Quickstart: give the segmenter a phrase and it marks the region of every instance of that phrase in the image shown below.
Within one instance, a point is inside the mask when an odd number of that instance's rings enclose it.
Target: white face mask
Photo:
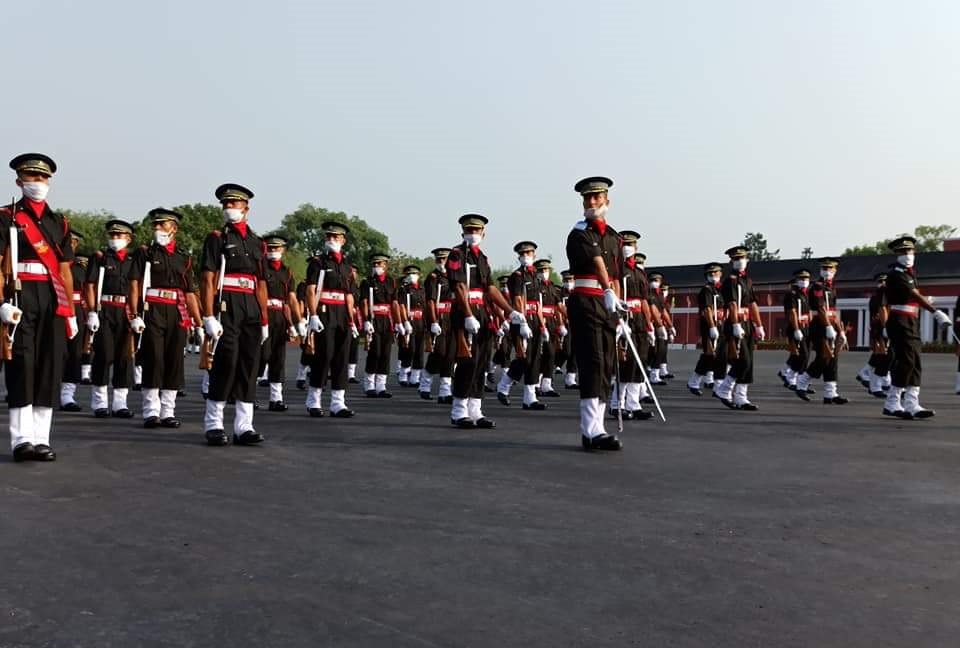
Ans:
[[[380,276],[384,274],[385,270],[384,268],[379,266],[375,266],[373,269],[373,274],[376,276]]]
[[[419,274],[408,274],[407,277],[407,281],[412,284],[417,284],[419,280]]]
[[[157,244],[161,246],[167,246],[173,239],[173,234],[168,232],[158,231],[154,231],[154,239]]]
[[[656,280],[649,282],[649,287],[652,289],[656,289],[660,287],[660,281]]]
[[[644,268],[644,261],[640,260],[641,259],[636,259],[636,267],[641,270],[645,269]]]
[[[832,280],[835,274],[835,270],[821,269],[820,274],[821,278],[825,280]]]
[[[542,271],[541,274],[541,278],[545,281],[549,281],[552,274],[548,271]]]
[[[49,184],[42,182],[22,182],[22,192],[25,197],[31,200],[40,202],[45,200],[49,190]]]
[[[342,245],[339,242],[331,240],[325,240],[325,246],[328,251],[335,253],[340,253]]]
[[[587,220],[596,219],[600,219],[605,218],[606,214],[608,211],[608,206],[605,204],[599,206],[595,208],[591,208],[585,209],[584,214],[584,218]]]
[[[624,258],[627,259],[632,258],[636,251],[635,247],[626,245],[622,247],[622,253]]]
[[[523,256],[519,256],[519,260],[521,265],[525,267],[529,267],[533,265],[534,261],[534,257]]]
[[[122,250],[126,248],[128,243],[126,239],[120,238],[112,238],[108,240],[108,245],[111,250],[116,251]]]
[[[575,285],[573,281],[568,281],[563,285],[569,290],[573,290]]]
[[[801,289],[807,289],[809,286],[809,279],[798,279],[796,282],[796,286]]]
[[[747,267],[748,263],[748,259],[744,258],[740,258],[738,259],[734,259],[731,264],[734,270],[739,271],[737,272],[744,271]]]
[[[242,209],[231,208],[227,208],[223,210],[225,221],[233,223],[240,222],[244,217],[244,213]]]
[[[915,256],[912,252],[908,254],[900,255],[897,258],[898,263],[903,266],[907,268],[913,268]]]
[[[280,260],[282,257],[282,253],[278,251],[268,251],[265,257],[269,260]]]
[[[482,240],[483,235],[479,233],[464,233],[463,238],[464,242],[471,246],[478,246]]]
[[[438,272],[443,273],[445,272],[445,264],[443,263],[437,263],[435,267]]]
[[[720,283],[721,279],[721,275],[718,274],[708,275],[708,282],[715,285]]]

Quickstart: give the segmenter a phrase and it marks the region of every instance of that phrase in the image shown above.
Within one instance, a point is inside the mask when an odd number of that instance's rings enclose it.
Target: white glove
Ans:
[[[528,324],[525,322],[520,326],[519,332],[520,338],[527,340],[532,337],[532,330]]]
[[[738,322],[733,324],[732,329],[733,336],[738,339],[742,339],[745,334],[743,327],[741,323]]]
[[[98,313],[96,311],[92,311],[88,313],[86,321],[87,328],[92,332],[95,333],[99,330],[100,326],[100,321]]]
[[[354,338],[358,338],[360,334],[358,329],[355,323],[351,323],[350,325],[350,329],[351,337]]]
[[[477,334],[480,330],[480,324],[477,318],[471,315],[465,318],[464,323],[464,328],[466,333],[473,335]]]
[[[667,339],[668,343],[673,343],[675,336],[674,334],[669,334]]]
[[[511,311],[509,318],[510,324],[520,326],[526,322],[524,315],[518,311]]]
[[[550,336],[549,331],[546,327],[542,328],[542,338],[544,342],[548,342],[549,344]]]
[[[666,328],[662,326],[658,326],[656,330],[656,337],[662,340],[667,340],[668,336]]]
[[[288,329],[288,338],[293,339],[293,338],[297,338],[299,335],[297,328],[293,325],[291,325]]]
[[[195,337],[196,335],[198,345],[203,346],[206,335],[202,326],[199,327],[194,327]]]
[[[394,325],[394,330],[397,335],[403,336],[405,333],[405,328],[402,322],[398,322],[398,323]]]
[[[672,326],[671,326],[669,330],[669,336],[671,340],[676,337],[677,333],[676,329]]]
[[[568,331],[567,329],[564,325],[560,325],[558,328],[557,332],[560,338],[564,338],[568,335]]]
[[[755,338],[760,341],[765,341],[765,330],[762,325],[756,327],[754,331]]]
[[[655,345],[656,341],[656,337],[655,333],[653,329],[647,329],[646,334],[648,342],[651,346]]]
[[[301,319],[297,324],[295,328],[296,336],[301,338],[301,339],[305,338],[308,332],[308,319]]]
[[[836,339],[837,335],[836,331],[832,325],[827,325],[825,331],[825,335],[826,339],[832,341]]]
[[[407,321],[403,323],[403,325],[405,330],[405,334],[410,336],[413,332],[413,326],[411,322]]]
[[[501,325],[500,330],[500,334],[503,335],[509,333],[510,327],[510,322],[509,320],[505,320]]]
[[[307,323],[307,328],[311,331],[319,333],[323,331],[325,327],[319,316],[314,314],[310,316],[309,320]]]
[[[131,320],[130,323],[131,330],[135,333],[138,334],[142,333],[145,329],[145,323],[143,319],[139,316]]]
[[[717,340],[719,336],[719,332],[716,326],[709,327],[708,336],[710,340]]]
[[[369,320],[364,322],[364,330],[367,335],[373,335],[375,331],[373,323]]]
[[[846,332],[840,332],[838,339],[839,343],[841,347],[846,345],[847,343],[847,339],[845,333]]]
[[[934,318],[936,325],[941,326],[947,326],[951,324],[949,316],[943,311],[938,310],[934,312]]]
[[[268,340],[269,336],[269,325],[264,323],[261,327],[261,345]]]
[[[5,324],[15,324],[19,322],[22,315],[22,310],[10,303],[3,303],[0,307],[0,319]]]
[[[442,329],[438,322],[433,322],[430,326],[430,331],[432,335],[437,336],[442,335]]]
[[[613,290],[609,288],[604,290],[604,304],[609,313],[615,313],[619,311],[625,310],[624,304],[619,300]]]
[[[71,316],[66,319],[66,331],[67,339],[72,340],[79,332],[79,328],[76,316]]]
[[[803,341],[804,337],[802,330],[798,329],[794,331],[793,336],[795,341],[799,343]]]
[[[203,318],[203,326],[207,336],[215,339],[220,337],[223,333],[223,328],[219,321],[213,316],[207,316]]]

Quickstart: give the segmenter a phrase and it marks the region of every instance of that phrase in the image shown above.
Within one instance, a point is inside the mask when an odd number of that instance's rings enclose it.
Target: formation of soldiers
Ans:
[[[50,438],[53,409],[83,411],[76,399],[78,383],[91,383],[90,407],[95,417],[134,418],[128,399],[130,389],[142,389],[142,427],[179,428],[175,404],[184,387],[184,349],[188,344],[202,354],[205,440],[211,446],[260,444],[265,438],[254,426],[258,378],[269,388],[269,412],[289,410],[284,394],[286,347],[294,339],[302,346],[296,385],[305,391],[305,410],[310,417],[352,418],[357,413],[347,405],[347,385],[358,382],[359,347],[366,346],[362,394],[371,399],[392,398],[388,385],[395,345],[397,385],[416,389],[422,399],[448,405],[453,427],[491,429],[497,424],[482,411],[485,392],[495,392],[498,403],[511,407],[514,383],[521,383],[523,411],[545,411],[545,400],[559,396],[552,379],[563,368],[563,388],[579,391],[581,440],[584,450],[617,451],[623,442],[605,429],[609,420],[647,420],[654,415],[644,404],[660,409],[653,389],[669,380],[668,349],[675,336],[668,287],[663,273],[645,270],[646,256],[638,250],[639,232],[617,231],[607,222],[611,179],[593,176],[576,183],[584,214],[567,237],[568,266],[555,284],[553,262],[537,257],[538,243],[524,239],[513,246],[519,264],[511,274],[495,278],[482,246],[489,219],[477,213],[460,217],[461,243],[431,250],[435,266],[425,274],[416,264],[404,267],[400,278],[389,276],[389,255],[378,251],[369,257],[371,272],[364,278],[343,252],[351,233],[346,223],[324,222],[324,248],[312,257],[300,284],[283,261],[288,241],[277,235],[258,236],[248,222],[252,190],[230,182],[213,191],[223,210],[224,224],[207,235],[195,272],[193,258],[176,244],[181,215],[162,206],[148,212],[152,242],[134,246],[134,224],[116,219],[105,224],[103,248],[87,259],[74,254],[82,237],[45,200],[56,165],[48,156],[31,152],[9,162],[24,196],[0,212],[3,302],[0,315],[14,461],[54,461]],[[766,337],[748,267],[748,250],[736,245],[726,251],[730,264],[707,263],[698,299],[702,353],[686,387],[698,397],[707,389],[726,407],[740,411],[757,411],[747,392],[754,379],[754,348]],[[906,419],[934,416],[920,404],[920,309],[932,312],[938,325],[951,324],[920,292],[913,268],[915,239],[902,237],[890,243],[898,262],[877,278],[877,292],[870,301],[872,354],[857,376],[872,395],[884,399],[883,415]],[[797,269],[784,299],[790,353],[780,373],[784,386],[809,402],[814,380],[822,380],[824,404],[847,404],[838,389],[838,358],[848,342],[836,307],[838,259],[824,258],[814,281],[807,269]],[[235,408],[230,434],[224,422],[227,404]]]

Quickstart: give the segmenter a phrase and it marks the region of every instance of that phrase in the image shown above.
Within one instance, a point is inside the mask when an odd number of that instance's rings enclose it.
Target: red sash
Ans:
[[[14,217],[16,223],[22,230],[26,239],[34,249],[43,265],[47,269],[57,300],[56,314],[61,317],[68,318],[75,315],[74,310],[67,296],[60,271],[59,262],[53,249],[45,238],[34,220],[25,211],[17,211]]]

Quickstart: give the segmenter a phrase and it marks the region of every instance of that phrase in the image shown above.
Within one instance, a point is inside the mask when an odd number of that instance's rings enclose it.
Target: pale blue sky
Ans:
[[[491,217],[486,249],[497,264],[513,261],[512,243],[528,237],[541,243],[541,252],[562,259],[565,235],[582,210],[571,185],[584,175],[607,174],[615,180],[609,221],[616,227],[638,229],[651,266],[716,260],[747,231],[760,231],[787,256],[797,256],[806,244],[822,255],[922,224],[957,223],[960,165],[960,2],[855,1],[441,2],[126,2],[52,0],[44,3],[5,3],[1,46],[7,70],[0,133],[4,160],[28,150],[48,152],[61,166],[49,199],[56,207],[111,210],[133,220],[154,206],[213,201],[212,188],[224,181],[242,182],[258,194],[251,207],[254,226],[263,232],[303,201],[359,215],[388,234],[393,246],[415,254],[458,241],[457,216],[476,210]]]

